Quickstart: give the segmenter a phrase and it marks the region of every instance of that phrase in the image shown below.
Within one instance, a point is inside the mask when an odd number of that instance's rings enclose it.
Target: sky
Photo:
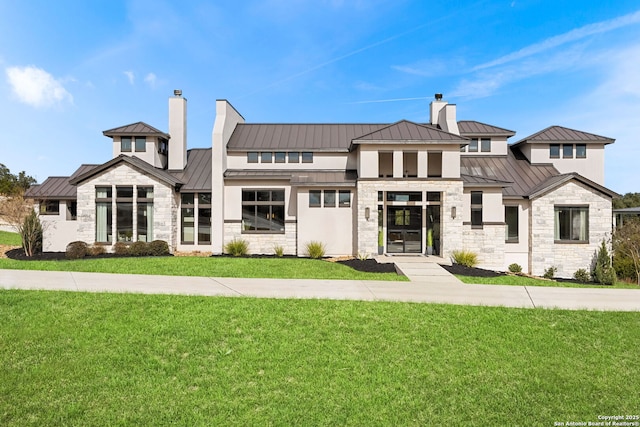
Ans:
[[[41,182],[49,176],[69,176],[83,163],[103,164],[112,157],[112,143],[101,131],[140,121],[168,132],[168,98],[179,88],[188,102],[188,148],[210,147],[216,99],[226,99],[251,123],[391,123],[404,119],[417,122],[429,122],[429,104],[435,93],[443,93],[446,101],[456,104],[458,120],[476,120],[515,131],[512,143],[554,124],[614,138],[617,142],[606,147],[605,185],[620,194],[640,191],[640,4],[635,0],[598,1],[516,0],[500,1],[320,0],[172,1],[164,0],[28,0],[0,2],[0,159],[14,174],[23,170]]]

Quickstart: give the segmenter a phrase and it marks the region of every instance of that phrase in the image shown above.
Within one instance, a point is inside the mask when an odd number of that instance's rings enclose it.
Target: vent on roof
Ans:
[[[435,99],[439,101],[442,100],[443,96],[443,94],[441,93],[436,93],[435,95]]]

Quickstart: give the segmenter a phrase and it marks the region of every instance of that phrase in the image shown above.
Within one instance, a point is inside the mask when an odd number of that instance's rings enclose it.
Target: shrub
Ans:
[[[96,244],[92,244],[88,249],[88,253],[93,256],[101,255],[106,253],[106,249],[104,245]]]
[[[519,264],[515,263],[513,263],[508,266],[508,270],[513,273],[520,273],[522,272],[522,268]]]
[[[361,261],[367,261],[365,260],[369,259],[369,253],[363,252],[365,253],[360,252],[357,254],[357,258]]]
[[[243,256],[248,254],[249,243],[242,239],[234,239],[225,245],[225,252],[234,256]]]
[[[583,283],[587,283],[591,281],[591,279],[590,275],[587,271],[587,270],[581,268],[576,271],[573,276],[575,280],[576,280]]]
[[[553,279],[557,271],[557,267],[553,266],[551,266],[547,269],[546,269],[543,275],[544,278],[547,279]]]
[[[275,244],[273,248],[274,252],[274,254],[278,257],[283,257],[284,253],[284,249],[283,246]]]
[[[633,260],[631,257],[621,256],[617,251],[613,258],[613,266],[617,277],[627,279],[635,283],[638,283],[638,278],[636,274],[635,265]]]
[[[123,242],[116,242],[113,247],[113,252],[117,255],[122,256],[127,255],[129,254],[128,250],[128,246]]]
[[[605,285],[613,285],[616,280],[615,270],[613,269],[610,256],[604,239],[603,239],[597,253],[594,267],[592,272],[592,276],[595,282]]]
[[[22,245],[26,256],[32,256],[42,250],[42,236],[43,232],[41,223],[39,217],[34,210],[31,209],[20,226],[17,228],[22,239]]]
[[[319,259],[325,256],[325,245],[321,242],[315,241],[311,241],[306,244],[305,249],[305,254],[309,257],[313,259]]]
[[[129,246],[128,251],[130,255],[135,256],[146,256],[150,255],[149,245],[146,242],[142,241],[136,241]]]
[[[154,256],[165,256],[170,254],[169,246],[167,242],[162,240],[154,240],[148,244],[148,249],[149,255]]]
[[[471,251],[465,250],[455,250],[451,252],[451,257],[454,263],[462,265],[468,267],[475,267],[478,263],[478,258],[477,254]]]
[[[68,259],[80,259],[85,257],[89,252],[89,247],[85,242],[81,241],[75,241],[70,243],[66,246],[65,257]]]

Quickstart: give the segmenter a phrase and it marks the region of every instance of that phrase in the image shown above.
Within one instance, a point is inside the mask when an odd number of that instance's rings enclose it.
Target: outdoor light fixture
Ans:
[[[454,205],[451,209],[451,218],[454,219],[456,218],[456,208]]]
[[[371,208],[367,207],[365,209],[365,219],[368,221],[370,218],[370,209]]]

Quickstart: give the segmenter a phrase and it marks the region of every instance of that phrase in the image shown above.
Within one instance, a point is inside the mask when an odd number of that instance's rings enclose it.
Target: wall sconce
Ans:
[[[452,207],[451,208],[451,218],[454,219],[456,218],[456,207],[454,206]]]
[[[365,219],[368,221],[370,218],[370,209],[371,208],[367,207],[365,209]]]

